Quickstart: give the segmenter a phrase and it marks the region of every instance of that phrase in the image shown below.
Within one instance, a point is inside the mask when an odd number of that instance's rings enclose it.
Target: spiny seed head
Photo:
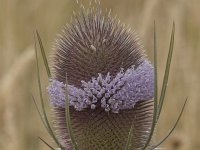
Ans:
[[[134,133],[132,139],[132,146],[134,149],[141,148],[144,144],[148,136],[152,120],[152,100],[154,88],[153,69],[152,65],[147,59],[136,35],[116,20],[112,18],[108,12],[103,13],[99,7],[87,9],[82,8],[80,13],[74,14],[72,23],[64,28],[62,35],[57,40],[54,51],[52,67],[53,76],[47,89],[49,94],[49,99],[54,111],[56,132],[59,140],[66,149],[70,147],[70,143],[69,136],[66,129],[65,110],[66,89],[67,87],[70,109],[70,113],[72,121],[72,126],[77,143],[79,148],[84,150],[97,149],[124,149],[129,130],[132,124],[134,125]],[[66,84],[66,74],[67,76],[68,84]]]
[[[69,85],[74,85],[80,88],[82,80],[88,82],[93,77],[97,78],[100,72],[105,77],[109,71],[111,77],[115,77],[118,72],[123,68],[125,70],[129,69],[131,66],[135,66],[135,68],[144,61],[145,57],[140,44],[137,37],[134,33],[129,31],[115,19],[113,19],[110,15],[102,13],[100,9],[91,9],[86,10],[82,10],[79,14],[74,14],[73,20],[71,24],[66,27],[63,31],[62,35],[57,39],[57,43],[55,49],[55,53],[53,57],[53,63],[52,67],[55,79],[61,82],[65,83],[66,79],[66,71]]]

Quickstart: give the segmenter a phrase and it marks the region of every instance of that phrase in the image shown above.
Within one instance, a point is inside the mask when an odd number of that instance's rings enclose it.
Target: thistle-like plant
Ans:
[[[173,128],[162,140],[157,143],[151,140],[160,115],[163,105],[168,78],[173,49],[175,26],[173,26],[169,51],[162,88],[159,100],[158,101],[157,78],[156,37],[156,32],[154,27],[154,67],[147,58],[141,45],[135,33],[130,30],[120,23],[116,18],[112,18],[109,12],[103,13],[99,6],[86,9],[82,7],[80,13],[73,15],[73,20],[69,25],[64,28],[63,32],[58,38],[55,44],[51,67],[49,67],[40,36],[37,31],[36,34],[49,79],[49,83],[47,90],[54,121],[52,128],[46,114],[41,88],[41,85],[38,68],[38,79],[42,110],[42,114],[39,110],[37,104],[36,106],[43,123],[51,136],[60,149],[65,150],[69,150],[73,149],[80,150],[93,150],[97,149],[110,150],[123,149],[127,150],[131,149],[136,150],[153,149],[157,147],[169,136],[176,126],[184,109],[184,105],[178,118]],[[37,44],[36,49],[37,68],[39,67],[38,63]],[[51,149],[54,149],[42,139]]]

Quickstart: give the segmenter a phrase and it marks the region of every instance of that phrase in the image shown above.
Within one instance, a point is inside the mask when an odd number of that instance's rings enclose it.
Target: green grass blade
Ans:
[[[167,59],[166,67],[162,86],[161,94],[159,102],[158,110],[157,119],[158,121],[161,112],[165,96],[167,86],[169,74],[170,66],[172,58],[174,43],[175,28],[175,24],[173,22],[173,25],[171,37],[169,51]]]
[[[155,145],[154,146],[152,149],[154,149],[160,145],[169,137],[176,127],[181,117],[186,105],[188,98],[186,98],[186,99],[180,113],[177,120],[176,121],[174,125],[167,135],[159,142]]]
[[[67,84],[68,86],[67,76],[66,74],[66,88],[65,93],[66,91],[65,96],[66,94],[66,99],[65,106],[66,104],[65,109],[66,122],[67,128],[67,133],[69,133],[69,137],[70,136],[73,147],[75,150],[78,150],[78,147],[73,134],[71,123],[70,113],[69,108],[69,104],[68,91]]]
[[[39,93],[41,102],[43,117],[44,115],[44,120],[47,126],[48,130],[49,133],[57,145],[63,150],[65,150],[61,147],[63,146],[59,143],[52,130],[47,117],[44,104],[42,93],[41,83],[40,78],[38,59],[37,49],[36,42],[35,38],[34,37],[35,43],[35,55],[36,59],[37,73],[38,84],[39,88]]]
[[[35,99],[33,95],[31,95],[32,97],[32,99],[35,105],[37,111],[40,117],[40,119],[41,119],[43,124],[48,131],[48,128],[45,122],[44,117],[41,113]]]
[[[50,148],[50,149],[55,150],[52,146],[49,145],[46,141],[39,137],[38,138],[46,145]]]
[[[50,79],[51,75],[51,74],[48,63],[45,52],[42,42],[41,38],[37,30],[36,29],[36,33],[40,48],[42,55],[43,60],[46,70],[47,74]]]
[[[157,122],[156,118],[157,119],[157,95],[158,91],[157,93],[158,89],[157,84],[157,50],[156,35],[156,26],[154,21],[154,107],[153,120],[150,133],[146,143],[143,148],[143,150],[145,150],[148,146],[151,140],[154,133],[154,130]]]
[[[128,138],[126,143],[125,150],[129,150],[130,146],[131,146],[131,142],[133,134],[133,125],[131,125],[131,127],[129,131]]]

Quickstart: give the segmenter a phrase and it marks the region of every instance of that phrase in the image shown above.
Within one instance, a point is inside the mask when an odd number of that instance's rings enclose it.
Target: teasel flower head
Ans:
[[[65,149],[71,149],[70,137],[67,131],[65,107],[66,105],[66,88],[69,101],[71,124],[77,145],[82,150],[105,149],[124,149],[128,136],[130,128],[133,127],[133,135],[131,138],[131,149],[141,149],[144,145],[149,135],[151,127],[153,115],[153,103],[152,99],[154,94],[154,73],[152,65],[148,60],[145,54],[142,46],[136,34],[118,21],[117,19],[112,17],[108,11],[103,12],[99,7],[92,7],[88,9],[82,8],[80,13],[74,14],[72,22],[65,27],[62,34],[58,38],[54,50],[51,68],[53,74],[47,89],[49,96],[49,100],[53,110],[54,120],[54,126],[58,140]]]

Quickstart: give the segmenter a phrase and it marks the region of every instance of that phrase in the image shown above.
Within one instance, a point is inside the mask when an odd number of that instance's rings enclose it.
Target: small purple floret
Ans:
[[[122,68],[120,72],[119,71],[115,77],[111,77],[110,73],[103,77],[100,73],[97,78],[92,78],[92,80],[88,82],[82,81],[82,88],[78,88],[72,85],[68,85],[68,93],[70,106],[73,106],[78,112],[86,108],[96,109],[97,105],[95,105],[99,102],[101,103],[101,107],[106,111],[111,111],[114,113],[118,113],[120,110],[133,108],[136,102],[144,100],[149,100],[153,98],[154,92],[154,85],[153,68],[149,61],[145,61],[139,65],[135,70],[133,66],[124,72]],[[50,103],[54,106],[65,107],[65,85],[61,82],[51,79],[50,84],[47,89],[49,94]]]
[[[48,87],[47,86],[47,90],[49,95],[49,100],[52,105],[59,106],[65,106],[65,89],[66,87],[64,83],[63,85],[63,83],[53,79],[50,79],[49,83],[50,81],[50,83]]]

